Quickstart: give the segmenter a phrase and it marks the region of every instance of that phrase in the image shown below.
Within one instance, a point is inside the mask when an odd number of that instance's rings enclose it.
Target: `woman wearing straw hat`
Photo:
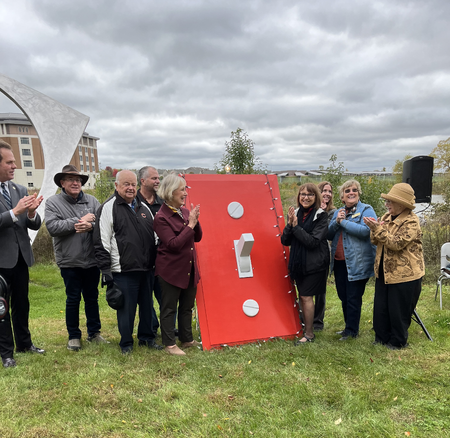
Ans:
[[[371,230],[371,242],[377,246],[374,268],[376,277],[374,304],[373,326],[375,331],[375,342],[385,345],[392,350],[407,347],[408,329],[411,323],[411,316],[414,310],[421,291],[421,282],[425,272],[422,245],[422,234],[418,217],[413,212],[415,200],[414,191],[410,185],[405,183],[394,184],[388,194],[381,194],[388,211],[381,219],[364,218],[364,221]]]

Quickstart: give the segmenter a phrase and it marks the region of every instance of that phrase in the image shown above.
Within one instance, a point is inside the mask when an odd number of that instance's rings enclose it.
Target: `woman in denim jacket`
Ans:
[[[348,180],[339,189],[340,197],[344,204],[343,208],[338,209],[334,214],[329,226],[328,239],[332,241],[331,252],[331,271],[334,271],[337,292],[342,304],[345,326],[344,330],[337,332],[341,336],[340,340],[344,341],[350,338],[354,338],[358,335],[362,303],[362,299],[368,279],[374,275],[375,246],[370,243],[370,229],[364,222],[364,217],[371,217],[376,219],[376,214],[371,206],[360,202],[361,186],[357,180]]]

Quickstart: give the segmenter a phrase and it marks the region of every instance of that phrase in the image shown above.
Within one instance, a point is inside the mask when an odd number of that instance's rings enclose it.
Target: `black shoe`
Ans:
[[[345,341],[350,339],[354,339],[358,336],[354,335],[351,335],[345,334],[338,340],[341,341]]]
[[[342,331],[337,331],[336,334],[339,335],[343,335],[345,330],[340,330]]]
[[[131,347],[126,347],[121,349],[122,354],[125,355],[131,354],[133,350],[133,347],[129,346]]]
[[[33,344],[28,349],[20,350],[16,350],[17,353],[23,353],[27,352],[39,354],[44,354],[45,352],[46,351],[37,347]]]
[[[393,350],[399,350],[407,347],[409,346],[408,342],[406,345],[402,346],[395,346],[389,343],[385,345],[388,349]]]
[[[10,367],[16,367],[16,361],[12,358],[2,358],[3,367],[7,368]]]
[[[139,340],[138,346],[146,346],[149,348],[151,348],[157,350],[163,350],[164,348],[163,346],[159,345],[154,341],[156,340],[147,341]]]

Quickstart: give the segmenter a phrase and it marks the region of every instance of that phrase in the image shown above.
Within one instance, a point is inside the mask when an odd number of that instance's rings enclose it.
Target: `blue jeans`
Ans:
[[[339,299],[341,300],[345,324],[345,327],[343,335],[356,337],[359,332],[360,317],[361,315],[362,299],[368,279],[369,278],[355,281],[349,281],[347,269],[345,261],[338,260],[334,260],[334,271],[336,287]]]
[[[101,327],[98,302],[98,287],[100,275],[100,270],[96,267],[86,269],[80,268],[61,268],[61,275],[64,281],[66,289],[66,324],[69,336],[69,339],[81,339],[82,333],[79,327],[79,317],[81,297],[82,295],[85,303],[85,311],[88,336],[92,336],[96,333],[100,332]]]
[[[141,341],[152,343],[155,337],[152,330],[152,295],[154,275],[153,271],[136,271],[120,273],[113,273],[114,283],[122,290],[124,298],[124,305],[121,309],[117,310],[117,315],[118,327],[121,338],[119,345],[123,349],[133,346],[133,331],[137,305],[139,305],[139,320],[137,338]]]

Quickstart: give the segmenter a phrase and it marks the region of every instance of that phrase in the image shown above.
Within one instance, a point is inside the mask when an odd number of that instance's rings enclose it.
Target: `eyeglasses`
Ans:
[[[350,189],[345,189],[344,192],[345,194],[352,193],[357,193],[359,192],[358,189],[354,188],[352,189],[348,188]]]
[[[307,193],[300,193],[299,197],[300,196],[302,198],[311,198],[315,197],[315,194]]]
[[[83,181],[79,178],[66,178],[62,181],[66,181],[70,183],[80,183]]]

